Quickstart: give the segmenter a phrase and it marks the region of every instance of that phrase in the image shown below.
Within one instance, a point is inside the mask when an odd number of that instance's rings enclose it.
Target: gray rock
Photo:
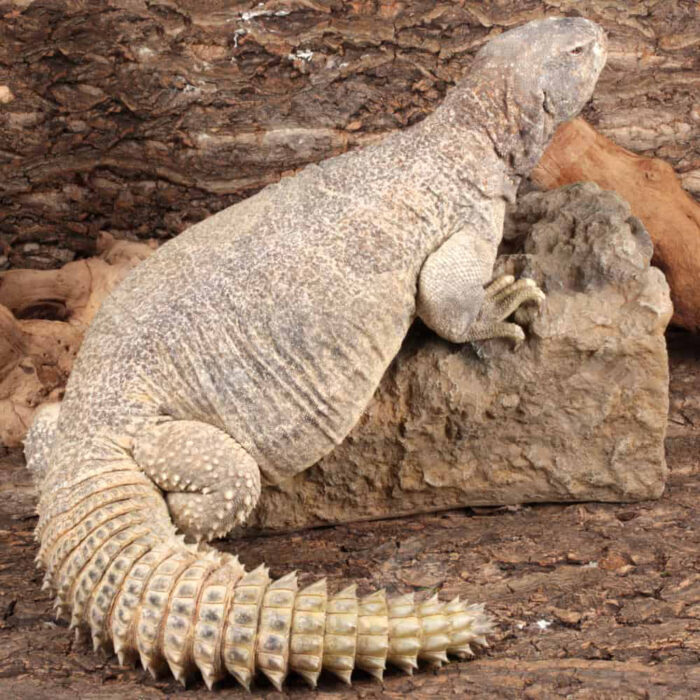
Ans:
[[[550,501],[628,501],[659,497],[666,478],[664,439],[668,406],[668,372],[664,331],[673,311],[664,274],[649,266],[652,248],[648,235],[622,199],[589,183],[524,196],[507,220],[504,247],[511,252],[498,258],[497,271],[532,276],[548,294],[545,306],[531,320],[526,342],[516,351],[499,339],[460,347],[440,340],[416,323],[360,421],[345,442],[314,467],[277,487],[267,487],[248,529],[284,529],[472,505],[494,505]]]

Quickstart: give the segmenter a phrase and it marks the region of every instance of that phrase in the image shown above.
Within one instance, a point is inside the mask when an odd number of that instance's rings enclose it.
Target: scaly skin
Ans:
[[[363,412],[416,315],[444,338],[456,343],[498,336],[523,341],[522,329],[504,320],[523,302],[541,303],[543,295],[530,281],[500,278],[487,287],[501,236],[505,201],[513,198],[520,178],[535,164],[558,123],[576,114],[591,94],[606,53],[602,30],[584,19],[536,21],[498,37],[479,51],[470,73],[425,121],[374,146],[312,166],[191,228],[137,267],[102,306],[85,339],[61,406],[40,412],[27,440],[27,459],[39,485],[39,564],[46,569],[45,585],[55,592],[58,614],[70,614],[72,626],[89,626],[96,646],[113,647],[121,660],[138,658],[154,675],[167,667],[183,682],[198,669],[209,686],[229,672],[247,687],[259,669],[278,687],[292,670],[314,685],[323,668],[349,682],[354,667],[381,677],[387,661],[411,673],[421,659],[438,666],[450,655],[469,656],[472,644],[484,644],[490,623],[479,606],[402,597],[389,601],[381,591],[359,601],[352,586],[330,597],[322,580],[299,592],[294,573],[272,582],[263,567],[247,574],[234,557],[187,543],[178,530],[199,542],[223,535],[252,512],[264,483],[276,483],[309,467],[343,440]]]

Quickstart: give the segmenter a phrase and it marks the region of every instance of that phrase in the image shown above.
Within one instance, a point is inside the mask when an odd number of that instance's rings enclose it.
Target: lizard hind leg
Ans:
[[[503,275],[492,280],[486,288],[484,301],[478,316],[468,330],[467,341],[483,340],[500,337],[511,339],[517,347],[524,339],[525,335],[519,324],[505,321],[524,304],[532,303],[539,307],[545,299],[545,295],[532,279],[524,278],[516,280],[510,275]]]
[[[174,523],[182,532],[198,541],[224,536],[236,525],[244,522],[257,504],[261,486],[260,472],[254,459],[230,436],[216,427],[197,421],[176,420],[150,427],[136,437],[134,448],[134,458],[138,465],[163,491]]]

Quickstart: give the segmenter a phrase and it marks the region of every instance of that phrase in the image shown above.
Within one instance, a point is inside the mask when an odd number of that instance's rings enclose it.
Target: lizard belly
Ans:
[[[218,395],[216,412],[220,414],[227,431],[252,453],[268,482],[276,482],[306,469],[338,445],[353,427],[371,399],[386,369],[396,354],[412,320],[414,311],[413,293],[394,294],[393,303],[385,305],[380,311],[366,299],[338,301],[326,309],[316,309],[314,324],[304,324],[304,299],[298,299],[297,307],[286,313],[279,311],[253,327],[238,324],[232,351],[220,369],[220,378],[213,383],[227,388]]]

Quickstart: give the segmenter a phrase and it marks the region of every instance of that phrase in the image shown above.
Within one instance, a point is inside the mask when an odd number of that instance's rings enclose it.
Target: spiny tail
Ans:
[[[248,573],[235,557],[190,545],[176,534],[160,491],[126,457],[124,462],[60,489],[43,490],[37,536],[41,543],[37,561],[46,571],[44,587],[55,591],[58,615],[71,614],[71,627],[89,626],[95,648],[115,649],[121,663],[138,660],[155,676],[169,668],[182,684],[198,670],[209,687],[229,673],[248,689],[258,669],[279,689],[290,670],[299,674],[313,687],[324,668],[349,683],[353,669],[360,668],[380,679],[388,661],[411,674],[421,660],[437,666],[447,661],[448,653],[462,658],[471,654],[471,644],[487,645],[484,636],[492,627],[481,606],[463,604],[458,598],[446,604],[434,597],[418,603],[411,594],[388,600],[382,590],[358,600],[354,584],[330,597],[324,579],[299,591],[295,573],[272,582],[264,565]]]

